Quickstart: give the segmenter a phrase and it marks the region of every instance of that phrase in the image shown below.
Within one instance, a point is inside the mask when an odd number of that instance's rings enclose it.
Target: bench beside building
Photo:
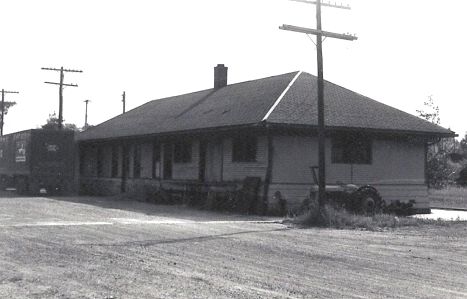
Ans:
[[[202,185],[208,188],[224,185],[239,186],[246,177],[256,177],[261,179],[260,193],[270,210],[278,205],[273,195],[279,192],[289,207],[300,205],[314,183],[311,168],[317,165],[317,120],[316,77],[304,72],[296,72],[234,84],[227,85],[227,68],[220,64],[215,69],[215,88],[152,101],[80,133],[78,137],[80,168],[80,188],[83,192],[106,195],[138,190],[176,189]],[[415,208],[421,212],[429,210],[428,191],[426,183],[426,154],[428,144],[445,137],[455,137],[454,132],[326,81],[325,86],[326,162],[326,183],[331,185],[352,183],[358,185],[370,184],[376,187],[386,202],[416,200]]]

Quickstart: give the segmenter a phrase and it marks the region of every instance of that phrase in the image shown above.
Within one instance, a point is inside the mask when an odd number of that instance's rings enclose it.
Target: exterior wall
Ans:
[[[341,183],[361,185],[370,184],[376,187],[386,202],[396,200],[407,201],[411,199],[416,199],[416,209],[429,208],[428,195],[424,172],[424,145],[395,140],[375,139],[372,144],[372,164],[337,164],[331,163],[331,139],[326,139],[326,184],[337,184]],[[283,197],[287,199],[290,205],[299,205],[309,193],[310,185],[314,184],[310,167],[318,165],[317,137],[283,136],[275,136],[273,140],[274,154],[272,181],[269,192],[270,200],[276,191],[280,191]]]
[[[106,145],[102,147],[104,159],[102,163],[103,170],[102,177],[109,177],[111,176],[112,156],[112,148],[110,145]]]
[[[118,145],[118,178],[111,178],[112,162],[112,147],[117,144],[107,144],[88,146],[83,148],[84,152],[82,164],[86,166],[80,180],[82,185],[86,185],[87,190],[93,190],[93,194],[100,182],[102,185],[102,192],[96,192],[99,194],[114,194],[119,192],[121,183],[122,171],[123,147]],[[217,157],[212,165],[205,166],[215,168],[220,175],[219,180],[212,181],[220,182],[241,181],[248,176],[255,176],[260,177],[264,182],[267,164],[267,140],[265,136],[258,137],[256,162],[232,162],[232,138],[224,138],[220,140],[221,148],[221,157]],[[144,140],[139,143],[135,142],[128,145],[129,156],[128,175],[126,182],[127,190],[132,190],[131,185],[139,186],[142,184],[153,184],[152,180],[156,182],[161,178],[153,178],[153,139]],[[182,182],[199,180],[200,140],[194,138],[191,143],[192,149],[191,161],[187,163],[172,163],[172,179],[164,181],[178,181]],[[139,145],[141,146],[141,174],[140,178],[134,178],[134,148]],[[103,171],[102,176],[97,177],[97,153],[100,146],[103,157]],[[164,143],[160,143],[161,149],[161,155],[160,170],[155,172],[162,174],[163,171]],[[210,152],[209,147],[206,153],[206,159],[209,159]],[[206,172],[214,170],[206,169]]]
[[[191,162],[185,163],[173,163],[172,176],[173,180],[198,180],[199,172],[199,141],[194,139],[191,143],[192,151],[192,155]]]
[[[209,140],[209,141],[206,145],[206,149],[205,170],[206,168],[205,177],[205,182],[219,182],[223,180],[222,174],[223,170],[223,165],[224,161],[223,152],[224,147],[222,139]]]
[[[395,140],[383,139],[374,140],[372,144],[372,163],[367,165],[361,164],[339,164],[331,163],[331,139],[326,139],[326,172],[327,184],[352,183],[358,185],[370,184],[376,187],[387,202],[394,200],[408,201],[412,199],[416,200],[416,208],[421,209],[429,208],[427,188],[424,182],[424,145]],[[273,154],[271,183],[269,187],[269,204],[272,208],[277,204],[274,200],[274,195],[277,191],[281,192],[282,197],[286,199],[290,207],[300,205],[309,194],[310,186],[314,184],[311,167],[318,165],[317,137],[289,136],[273,136]],[[112,150],[112,144],[85,147],[81,185],[96,194],[115,194],[120,193],[122,169],[123,147],[119,145],[119,153],[118,178],[111,178]],[[211,167],[219,167],[221,174],[221,182],[241,182],[246,176],[257,176],[264,182],[267,170],[267,136],[259,136],[257,145],[256,162],[232,162],[232,138],[225,137],[221,140],[222,158],[217,160]],[[153,170],[153,139],[142,140],[141,147],[141,178],[133,178],[133,155],[136,142],[128,146],[129,154],[129,177],[126,184],[128,191],[154,187],[160,183],[160,179],[152,178]],[[192,143],[192,160],[188,163],[173,163],[172,170],[172,179],[163,182],[175,182],[198,181],[200,156],[199,149],[200,140],[194,139]],[[97,179],[97,146],[101,146],[103,153],[103,176]],[[161,143],[161,159],[163,159],[163,143]],[[208,145],[207,156],[207,160],[210,153]]]
[[[81,177],[96,177],[97,175],[97,147],[85,146],[87,147],[79,148],[82,152],[80,164],[81,172]]]
[[[141,144],[141,178],[152,178],[153,164],[153,143],[149,142],[148,142]]]
[[[267,162],[267,138],[264,136],[258,136],[257,143],[256,162],[232,162],[232,138],[227,138],[223,140],[223,167],[222,176],[224,181],[239,181],[243,179],[248,176],[260,177],[263,182],[266,174]]]

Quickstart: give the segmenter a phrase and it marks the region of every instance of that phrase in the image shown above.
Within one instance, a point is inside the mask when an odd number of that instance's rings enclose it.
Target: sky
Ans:
[[[18,102],[6,115],[4,133],[40,127],[51,113],[58,112],[58,86],[43,83],[44,81],[59,82],[59,72],[41,71],[41,67],[77,69],[84,73],[65,73],[65,83],[75,83],[78,87],[64,87],[64,118],[66,123],[73,123],[80,127],[84,125],[85,100],[89,100],[88,124],[96,125],[122,113],[121,95],[125,90],[128,110],[155,99],[211,88],[213,84],[213,66],[224,63],[229,69],[228,83],[241,82],[301,70],[316,75],[316,49],[312,41],[314,37],[278,29],[279,25],[286,24],[312,28],[316,26],[314,5],[282,0],[188,0],[167,1],[151,0],[114,1],[100,0],[22,0],[8,1],[0,1],[1,19],[0,89],[19,91],[19,94],[6,94],[6,100]],[[324,75],[325,79],[413,115],[431,95],[440,109],[441,125],[454,131],[462,137],[467,130],[466,111],[467,104],[464,86],[467,82],[467,42],[463,40],[467,27],[467,1],[463,0],[390,0],[344,0],[338,2],[350,5],[352,9],[347,10],[323,7],[323,30],[357,35],[357,41],[345,41],[328,38],[324,42]]]

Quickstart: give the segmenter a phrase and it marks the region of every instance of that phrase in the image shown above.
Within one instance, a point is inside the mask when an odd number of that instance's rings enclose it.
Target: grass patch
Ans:
[[[453,186],[449,186],[443,189],[429,189],[430,203],[431,207],[454,208],[462,208],[467,209],[467,188],[455,187]]]
[[[399,216],[388,214],[362,215],[358,215],[347,211],[343,209],[338,209],[331,206],[325,206],[324,210],[320,211],[317,209],[310,209],[305,214],[295,217],[292,221],[292,223],[305,227],[324,227],[342,229],[357,229],[373,231],[379,231],[387,229],[392,229],[400,227],[410,227],[425,225],[436,225],[449,226],[457,223],[461,221],[449,221],[425,219],[411,217]]]

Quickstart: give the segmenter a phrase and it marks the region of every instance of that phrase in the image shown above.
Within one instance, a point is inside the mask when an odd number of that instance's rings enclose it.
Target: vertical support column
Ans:
[[[322,42],[322,34],[318,33],[317,36],[317,57],[318,79],[318,155],[319,165],[318,188],[318,200],[320,208],[323,208],[326,200],[325,193],[325,186],[326,182],[325,173],[325,138],[324,115],[324,90],[323,65]],[[321,32],[322,28],[321,23],[321,0],[316,0],[316,12],[317,28],[318,32]]]

